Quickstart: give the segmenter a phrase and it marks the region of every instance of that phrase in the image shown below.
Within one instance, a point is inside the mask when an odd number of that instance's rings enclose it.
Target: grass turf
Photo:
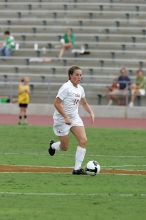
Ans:
[[[0,219],[5,220],[21,220],[25,219],[36,220],[46,219],[75,220],[81,219],[120,220],[144,220],[146,215],[146,190],[145,186],[146,182],[146,176],[136,175],[106,175],[100,174],[94,177],[88,176],[74,176],[70,174],[43,174],[21,173],[0,173]],[[70,135],[70,149],[66,152],[57,152],[55,157],[49,157],[47,152],[49,139],[56,138],[53,133],[51,127],[31,126],[16,126],[0,125],[1,140],[0,145],[0,164],[6,164],[56,166],[74,166],[74,157],[77,143],[72,135]],[[85,166],[86,162],[92,159],[96,159],[100,163],[102,167],[116,166],[128,169],[146,169],[145,163],[146,155],[146,150],[145,146],[146,140],[145,130],[137,129],[105,129],[87,128],[88,141],[87,152],[83,166]]]

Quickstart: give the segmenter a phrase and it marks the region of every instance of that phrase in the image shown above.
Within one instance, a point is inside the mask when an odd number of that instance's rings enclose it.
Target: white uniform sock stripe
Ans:
[[[56,150],[60,150],[60,141],[53,143],[51,147]]]

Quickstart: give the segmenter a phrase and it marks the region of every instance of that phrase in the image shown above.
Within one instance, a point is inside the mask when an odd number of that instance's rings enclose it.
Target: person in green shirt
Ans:
[[[60,57],[61,59],[64,54],[65,50],[67,50],[73,48],[75,44],[75,37],[74,33],[72,29],[67,29],[67,30],[64,34],[62,39],[61,40],[61,47],[59,55],[59,59]]]
[[[0,46],[0,56],[4,56],[7,57],[11,56],[13,51],[15,48],[15,38],[11,35],[9,31],[5,31],[4,33],[5,37],[5,39],[4,43],[1,43]]]
[[[145,81],[144,74],[143,70],[139,69],[136,71],[136,77],[135,81],[131,86],[131,100],[129,104],[130,107],[133,107],[134,105],[134,103],[136,96],[141,95],[139,96],[144,96],[146,92],[145,91]]]

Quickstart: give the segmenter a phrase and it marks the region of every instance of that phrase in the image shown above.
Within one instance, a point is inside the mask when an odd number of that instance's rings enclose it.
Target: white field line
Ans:
[[[146,193],[113,193],[115,192],[111,193],[62,193],[64,192],[58,193],[54,192],[50,193],[28,192],[0,192],[0,195],[17,196],[46,196],[50,197],[55,196],[53,197],[68,196],[79,196],[94,197],[98,196],[109,197],[113,196],[114,197],[142,197],[146,198]]]
[[[99,154],[95,155],[97,154],[91,155],[93,154],[87,156],[91,157],[89,156],[94,157],[92,156],[97,157],[106,157],[115,158],[113,157],[117,158],[121,158],[119,157],[124,158],[146,158],[146,155],[97,155]],[[45,156],[49,154],[45,153],[47,154],[43,153],[45,154],[38,153],[22,152],[18,153],[20,152],[0,152],[0,155],[32,155],[36,156],[34,155],[39,156],[37,155],[41,156]],[[66,154],[60,153],[61,156],[65,156],[63,155],[70,156],[75,156],[72,154]]]
[[[34,168],[32,167],[37,168],[37,167],[44,168],[57,168],[55,169],[60,168],[72,168],[73,170],[73,167],[63,166],[59,167],[61,166],[50,166],[36,165],[22,164],[18,165],[8,164],[0,164],[0,165],[5,166],[10,166],[15,167],[13,166],[18,167],[16,166],[23,167],[30,167]],[[116,168],[131,167],[146,167],[146,164],[141,164],[143,165],[138,164],[134,164],[128,165],[130,164],[126,164],[124,165],[110,165],[112,166],[108,165],[109,166],[105,165],[105,167],[103,164],[102,168]],[[142,171],[140,170],[135,170],[138,171]]]
[[[146,167],[146,164],[140,165],[141,164],[137,164],[133,165],[135,164],[129,165],[130,164],[126,165],[121,165],[107,166],[103,166],[101,167],[108,168],[119,168],[122,167],[120,168],[125,167]]]

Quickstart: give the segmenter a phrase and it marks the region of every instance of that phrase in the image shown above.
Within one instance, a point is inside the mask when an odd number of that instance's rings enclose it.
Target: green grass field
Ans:
[[[73,176],[72,174],[30,173],[0,173],[0,220],[78,220],[82,219],[87,220],[146,220],[146,175],[126,175],[104,174],[99,174],[94,177],[88,176]],[[32,165],[33,166],[49,166],[70,167],[74,167],[74,158],[77,143],[72,135],[70,135],[70,149],[66,152],[57,152],[54,157],[49,157],[48,152],[48,143],[51,138],[57,139],[54,135],[51,127],[43,126],[34,126],[0,125],[0,164]],[[146,170],[146,134],[145,130],[139,129],[107,129],[87,128],[88,141],[87,152],[83,166],[90,160],[96,159],[101,164],[101,168],[108,169],[112,168],[117,169],[140,170]]]

